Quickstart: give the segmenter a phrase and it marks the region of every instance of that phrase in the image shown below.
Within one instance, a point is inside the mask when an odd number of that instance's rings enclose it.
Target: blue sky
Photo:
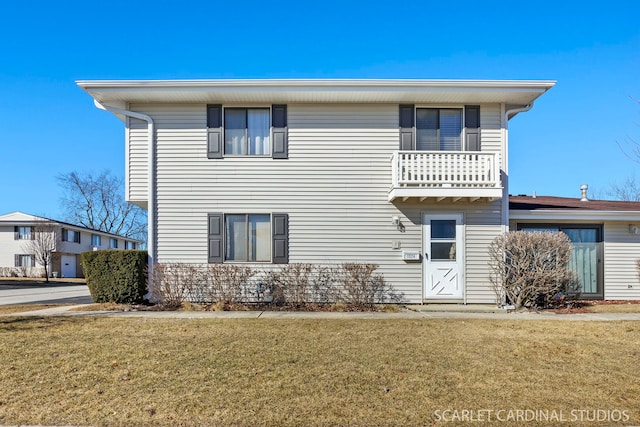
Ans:
[[[627,158],[616,144],[630,137],[640,142],[640,103],[630,98],[640,99],[640,1],[622,1],[608,4],[566,1],[511,2],[495,1],[417,2],[345,1],[302,2],[232,1],[190,1],[172,2],[115,0],[107,2],[51,1],[11,2],[0,13],[0,190],[0,214],[17,210],[59,218],[61,191],[55,179],[59,173],[108,170],[124,174],[124,127],[113,115],[94,108],[91,98],[75,85],[75,80],[103,79],[282,78],[557,79],[557,85],[535,103],[534,109],[510,121],[510,193],[578,197],[580,184],[587,183],[595,195],[604,196],[610,184],[640,171],[640,165]]]

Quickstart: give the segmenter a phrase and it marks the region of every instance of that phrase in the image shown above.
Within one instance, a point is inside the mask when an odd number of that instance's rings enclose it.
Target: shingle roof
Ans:
[[[83,230],[104,235],[116,237],[126,240],[136,242],[141,242],[141,240],[113,233],[95,229],[50,218],[30,214],[18,211],[1,215],[0,216],[0,222],[8,224],[18,224],[16,225],[25,224],[32,224],[36,221],[48,221],[66,227]]]
[[[561,210],[614,211],[636,211],[640,212],[640,202],[603,200],[593,200],[583,201],[577,198],[568,198],[549,196],[536,196],[535,198],[531,196],[509,196],[509,209],[512,210]]]

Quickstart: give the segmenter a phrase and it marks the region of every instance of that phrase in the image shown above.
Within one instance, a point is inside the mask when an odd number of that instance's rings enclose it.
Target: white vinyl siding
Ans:
[[[386,201],[391,183],[391,153],[399,149],[398,104],[288,104],[289,159],[285,161],[253,156],[207,159],[206,106],[197,104],[175,105],[164,104],[144,105],[132,104],[129,109],[150,115],[156,124],[157,142],[157,245],[159,262],[185,262],[207,264],[207,215],[213,211],[228,214],[288,212],[289,216],[289,263],[304,262],[323,264],[334,264],[351,261],[377,263],[388,282],[412,302],[422,301],[422,264],[401,261],[402,250],[422,250],[421,214],[431,205],[410,201],[393,204]],[[500,201],[490,204],[479,202],[447,205],[447,209],[465,213],[471,222],[466,230],[467,260],[479,255],[482,260],[472,262],[473,267],[468,273],[468,293],[478,299],[470,302],[491,302],[495,300],[490,290],[486,264],[486,243],[500,231]],[[406,229],[401,233],[392,222],[393,215],[399,216]],[[392,241],[401,241],[400,250],[392,250]],[[499,106],[491,109],[499,115]],[[488,221],[488,225],[473,222]]]
[[[127,120],[128,125],[126,151],[127,158],[126,173],[126,187],[127,191],[126,198],[129,202],[145,207],[148,199],[148,125],[146,121],[128,117]]]
[[[629,222],[606,222],[604,225],[604,298],[607,300],[630,299],[640,299],[640,283],[636,263],[640,258],[640,235],[629,234]]]
[[[500,105],[489,104],[491,105],[481,105],[480,111],[481,137],[481,147],[483,152],[494,152],[499,153],[498,163],[502,166],[503,165],[502,154],[502,144],[503,132],[501,128],[501,122]]]

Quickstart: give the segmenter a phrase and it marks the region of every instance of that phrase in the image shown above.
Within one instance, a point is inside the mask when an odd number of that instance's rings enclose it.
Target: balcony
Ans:
[[[388,198],[389,202],[398,199],[405,201],[410,198],[417,198],[421,201],[429,198],[438,201],[447,199],[452,201],[465,200],[469,201],[484,200],[495,200],[502,197],[502,188],[500,178],[500,171],[497,153],[482,152],[438,151],[397,151],[392,155],[392,185]]]

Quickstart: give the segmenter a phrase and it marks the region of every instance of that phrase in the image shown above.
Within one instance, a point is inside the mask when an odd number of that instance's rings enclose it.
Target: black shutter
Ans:
[[[31,255],[31,265],[32,267],[36,267],[36,257],[35,255]]]
[[[288,159],[288,142],[287,105],[272,105],[272,115],[273,137],[272,157],[275,159]]]
[[[64,228],[62,230],[62,241],[68,241],[68,230]]]
[[[222,127],[222,105],[207,105],[207,157],[211,159],[218,159],[223,158]]]
[[[213,213],[208,215],[208,263],[223,263],[223,213]]]
[[[14,261],[15,267],[19,267],[21,266],[20,263],[20,255],[16,255],[18,254],[14,255]]]
[[[289,233],[288,214],[274,213],[272,216],[272,245],[273,253],[272,260],[274,264],[285,264],[289,263]]]
[[[415,129],[414,122],[414,117],[415,105],[400,105],[399,110],[400,143],[399,149],[405,151],[415,150],[414,133]]]
[[[466,135],[465,150],[470,151],[481,151],[480,132],[480,106],[476,105],[467,105],[465,108],[465,121]]]
[[[30,236],[31,240],[35,240],[35,235],[36,231],[35,227],[29,227]],[[37,231],[40,232],[42,231]]]
[[[75,238],[76,243],[81,243],[81,232],[77,231],[75,232],[76,240]]]
[[[18,240],[19,238],[19,228],[18,226],[14,226],[14,240]]]

